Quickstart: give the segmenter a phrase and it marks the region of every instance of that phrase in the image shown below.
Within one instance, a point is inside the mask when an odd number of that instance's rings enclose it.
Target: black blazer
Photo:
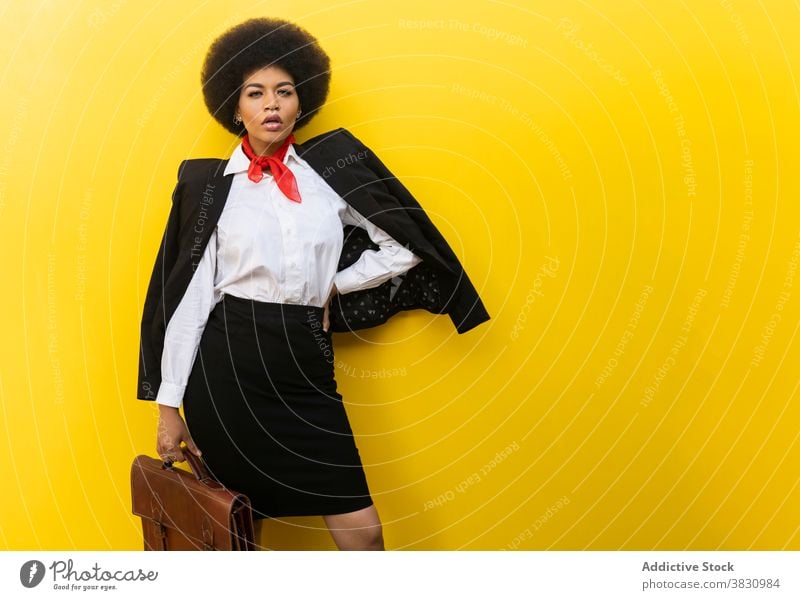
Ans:
[[[421,258],[421,262],[406,273],[371,289],[334,296],[330,306],[331,331],[351,331],[381,324],[398,311],[421,308],[437,314],[448,314],[460,334],[490,318],[478,294],[451,248],[412,195],[371,150],[343,127],[318,135],[295,147],[298,155],[317,171],[338,194],[362,215]],[[234,175],[223,176],[227,159],[194,159],[182,161],[178,171],[178,180],[172,196],[172,205],[149,283],[142,315],[137,398],[154,401],[161,382],[160,370],[166,326],[183,296],[225,205]],[[366,248],[377,249],[363,228],[344,226],[344,247],[337,268],[341,270],[353,263]]]

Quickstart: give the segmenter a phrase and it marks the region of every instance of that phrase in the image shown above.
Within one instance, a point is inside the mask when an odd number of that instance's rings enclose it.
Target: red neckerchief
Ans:
[[[268,167],[271,171],[281,192],[289,199],[299,203],[301,199],[295,177],[291,170],[283,163],[288,148],[295,140],[293,134],[289,134],[279,149],[273,154],[269,156],[256,155],[250,144],[248,134],[245,134],[242,140],[242,147],[245,154],[251,161],[248,171],[248,178],[257,183],[263,178],[263,168]]]

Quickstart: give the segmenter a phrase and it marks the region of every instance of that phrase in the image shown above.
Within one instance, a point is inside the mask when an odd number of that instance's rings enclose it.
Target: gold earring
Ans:
[[[235,114],[233,120],[234,124],[239,124],[243,121],[242,120],[240,116],[241,115]]]

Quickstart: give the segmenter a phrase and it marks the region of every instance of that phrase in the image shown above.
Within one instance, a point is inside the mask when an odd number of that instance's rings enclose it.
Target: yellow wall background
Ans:
[[[202,101],[198,72],[207,46],[222,30],[251,16],[278,16],[299,22],[318,37],[334,61],[330,102],[299,139],[344,125],[368,144],[412,190],[457,251],[494,318],[460,337],[447,319],[415,310],[360,336],[336,334],[338,378],[390,549],[800,549],[800,404],[799,397],[800,237],[798,167],[800,13],[782,0],[661,3],[655,0],[475,2],[411,0],[252,2],[232,13],[231,2],[9,1],[1,8],[0,233],[5,243],[0,374],[0,546],[7,549],[140,549],[141,523],[130,514],[129,467],[136,453],[155,454],[156,406],[135,399],[140,314],[180,160],[191,157],[227,156],[238,141],[209,118]],[[305,516],[268,524],[262,542],[273,548],[334,548],[321,518]]]

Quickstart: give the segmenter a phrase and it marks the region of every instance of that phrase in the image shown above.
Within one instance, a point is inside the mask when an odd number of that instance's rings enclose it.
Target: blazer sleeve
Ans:
[[[180,223],[180,199],[183,184],[181,174],[187,162],[183,160],[178,168],[178,179],[172,195],[172,202],[167,221],[155,259],[146,295],[141,319],[137,398],[143,400],[155,400],[161,380],[160,366],[161,362],[166,319],[165,285],[172,268],[178,260],[180,245],[179,235]]]

